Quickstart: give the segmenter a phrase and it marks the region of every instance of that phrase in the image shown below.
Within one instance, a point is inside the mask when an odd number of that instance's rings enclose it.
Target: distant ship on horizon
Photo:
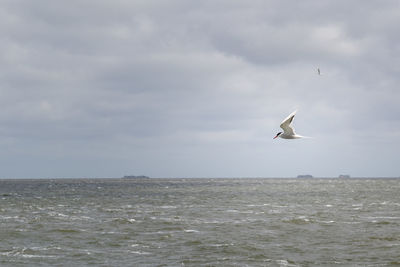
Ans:
[[[298,175],[297,178],[307,179],[310,178],[315,178],[313,176],[309,174],[304,174],[306,175]]]

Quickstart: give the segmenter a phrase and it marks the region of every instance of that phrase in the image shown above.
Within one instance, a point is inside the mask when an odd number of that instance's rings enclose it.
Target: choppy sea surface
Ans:
[[[400,266],[400,179],[144,179],[50,179],[45,180],[0,180],[0,266],[323,266]]]

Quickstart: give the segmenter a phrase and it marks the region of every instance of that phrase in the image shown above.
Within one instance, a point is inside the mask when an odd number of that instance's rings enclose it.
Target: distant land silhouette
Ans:
[[[126,179],[150,179],[150,177],[142,175],[137,176],[131,175],[127,175],[129,176],[124,176],[121,178]]]

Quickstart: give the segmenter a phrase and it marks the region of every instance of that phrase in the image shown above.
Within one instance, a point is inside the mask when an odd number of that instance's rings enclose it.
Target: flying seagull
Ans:
[[[306,138],[306,137],[299,135],[296,134],[294,129],[291,125],[292,122],[294,117],[295,116],[297,111],[293,111],[288,117],[284,119],[280,125],[280,126],[283,130],[283,132],[278,132],[276,136],[272,139],[274,139],[278,137],[285,139],[295,139]]]
[[[317,68],[318,75],[321,75],[321,72],[319,68]]]

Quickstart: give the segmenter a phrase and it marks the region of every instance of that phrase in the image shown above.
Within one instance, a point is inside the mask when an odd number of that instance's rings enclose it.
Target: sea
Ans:
[[[241,178],[233,179],[189,179],[0,179],[0,266],[400,266],[400,179],[337,179],[270,179]]]

